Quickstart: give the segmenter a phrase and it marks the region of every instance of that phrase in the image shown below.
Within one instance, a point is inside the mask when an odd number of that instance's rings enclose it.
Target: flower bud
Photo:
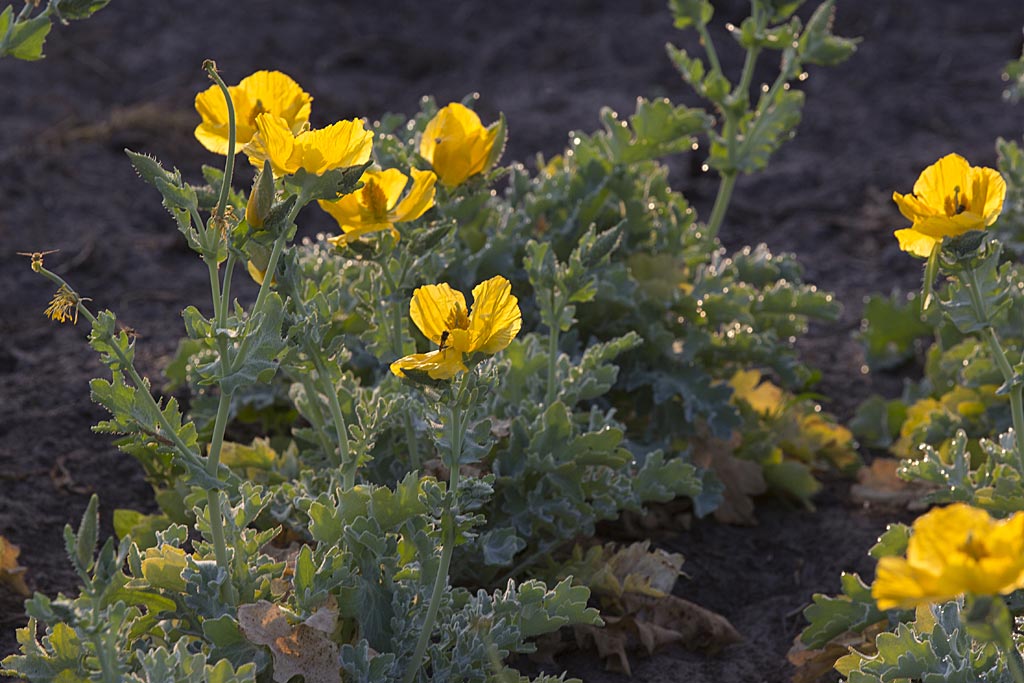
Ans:
[[[245,214],[246,222],[252,227],[256,229],[262,228],[272,207],[275,195],[273,176],[269,161],[265,161],[263,169],[256,176],[247,202]]]

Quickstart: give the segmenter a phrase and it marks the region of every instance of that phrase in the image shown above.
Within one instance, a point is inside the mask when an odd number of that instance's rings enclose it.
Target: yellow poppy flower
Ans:
[[[253,138],[256,132],[255,118],[262,113],[269,113],[281,117],[296,135],[307,125],[310,114],[312,97],[301,88],[292,78],[278,71],[259,71],[243,79],[236,85],[228,88],[235,109],[236,129],[235,135],[236,153]],[[228,111],[223,94],[218,86],[214,85],[195,96],[195,108],[203,120],[195,130],[195,137],[209,151],[219,154],[227,154],[229,129]]]
[[[1005,594],[1024,587],[1024,511],[1004,520],[994,520],[986,511],[964,504],[955,504],[944,508],[934,509],[914,521],[906,557],[884,557],[879,560],[872,595],[880,609],[909,608],[952,599],[964,594],[987,596]]]
[[[373,133],[365,129],[363,119],[343,120],[322,129],[304,129],[296,135],[283,118],[270,114],[260,114],[256,119],[257,134],[244,149],[253,165],[260,168],[265,160],[269,160],[275,177],[294,174],[301,168],[314,175],[321,175],[329,170],[359,165],[369,161],[372,148]]]
[[[928,257],[935,246],[946,237],[954,237],[973,230],[982,230],[993,224],[1001,212],[1006,192],[1006,182],[996,170],[983,167],[973,167],[962,157],[956,154],[949,154],[924,170],[916,181],[912,193],[904,195],[894,192],[893,198],[903,216],[912,221],[912,227],[895,231],[901,249],[921,257]]]
[[[410,305],[410,316],[422,333],[439,347],[436,351],[406,356],[391,364],[391,372],[403,378],[407,369],[425,372],[433,379],[448,379],[467,369],[463,361],[463,355],[478,352],[493,354],[505,349],[521,329],[521,315],[517,297],[511,294],[511,283],[503,276],[496,276],[477,285],[472,292],[474,303],[468,314],[464,295],[444,283],[419,287],[414,292]]]
[[[328,238],[332,244],[343,245],[368,233],[390,229],[396,240],[400,237],[393,224],[416,220],[434,205],[437,175],[430,171],[423,171],[413,168],[411,172],[413,180],[412,186],[404,199],[398,202],[409,178],[396,168],[382,171],[365,171],[361,177],[363,187],[336,200],[319,200],[319,206],[335,219],[345,234]]]
[[[452,103],[439,110],[423,131],[419,149],[420,155],[431,164],[441,183],[447,187],[454,187],[466,181],[469,177],[486,171],[499,133],[499,124],[485,128],[476,113],[459,103]]]

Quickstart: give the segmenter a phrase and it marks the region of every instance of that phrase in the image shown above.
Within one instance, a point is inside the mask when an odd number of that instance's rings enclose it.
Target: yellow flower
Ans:
[[[419,149],[420,155],[431,164],[441,183],[447,187],[454,187],[466,181],[469,177],[486,171],[493,160],[491,156],[501,128],[500,121],[485,129],[476,113],[459,103],[452,103],[439,110],[423,131]]]
[[[244,149],[251,163],[258,168],[263,166],[263,162],[269,159],[274,177],[294,174],[301,168],[311,174],[320,175],[332,169],[349,167],[363,164],[369,160],[372,148],[373,132],[365,130],[363,119],[343,120],[322,129],[305,129],[295,135],[287,121],[273,114],[260,114],[255,121],[257,134]]]
[[[1004,520],[994,520],[983,510],[964,504],[955,504],[944,508],[934,509],[914,521],[906,558],[882,557],[877,568],[877,577],[872,587],[872,594],[880,609],[908,608],[952,599],[963,594],[988,595],[1007,594],[1024,586],[1024,511]]]
[[[76,325],[78,318],[78,306],[79,300],[76,294],[65,285],[61,285],[44,312],[47,317],[60,323],[71,321]]]
[[[495,354],[508,346],[521,329],[521,315],[517,297],[511,294],[511,283],[503,276],[496,276],[477,285],[472,292],[474,302],[472,311],[468,312],[464,295],[444,283],[419,287],[414,292],[410,305],[410,314],[413,321],[424,335],[439,347],[436,351],[406,356],[391,364],[391,372],[403,378],[407,369],[425,372],[433,379],[448,379],[467,369],[463,362],[463,355],[478,352]]]
[[[409,178],[399,170],[367,171],[361,176],[362,188],[333,201],[320,200],[318,205],[335,219],[345,234],[331,237],[327,240],[339,246],[368,233],[389,229],[397,241],[399,234],[393,224],[416,220],[434,205],[436,176],[433,172],[412,168],[411,172],[413,180],[412,186],[403,200],[399,200]]]
[[[259,71],[228,88],[235,110],[236,132],[235,139],[236,153],[253,138],[256,132],[255,120],[261,113],[269,113],[282,118],[290,130],[297,134],[307,125],[310,114],[312,97],[307,93],[290,77],[278,71]],[[195,96],[195,108],[203,120],[195,130],[195,137],[206,149],[218,154],[227,154],[228,148],[229,122],[226,103],[222,92],[218,86],[214,85]]]
[[[957,236],[973,230],[982,230],[993,224],[1001,212],[1006,192],[1006,182],[996,170],[983,167],[971,167],[964,158],[956,154],[949,154],[924,170],[916,182],[911,194],[901,195],[894,192],[893,197],[904,217],[912,221],[912,227],[895,231],[901,249],[921,257],[928,257],[935,246],[946,237]]]

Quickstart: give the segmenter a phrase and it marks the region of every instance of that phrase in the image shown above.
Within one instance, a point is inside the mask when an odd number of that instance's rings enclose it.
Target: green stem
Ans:
[[[1013,382],[1016,374],[1007,356],[996,331],[989,318],[989,314],[982,295],[976,273],[973,267],[968,267],[963,270],[967,277],[967,288],[977,318],[986,323],[984,334],[992,356],[1009,389],[1011,413],[1017,452],[1018,467],[1024,472],[1024,392],[1024,386]]]
[[[230,295],[233,273],[237,258],[234,252],[230,251],[229,252],[225,268],[225,273],[223,283],[221,290],[221,303],[220,307],[222,318],[217,322],[220,327],[225,327],[227,314],[230,306]]]
[[[420,458],[418,450],[418,441],[411,414],[408,409],[404,413],[404,426],[406,435],[407,447],[409,451],[410,466],[410,470],[418,470],[420,466]]]
[[[733,191],[738,174],[734,171],[722,173],[719,188],[709,221],[707,222],[706,232],[709,238],[716,238],[723,222]]]
[[[1024,683],[1024,663],[1022,663],[1020,652],[1017,649],[1013,639],[1012,634],[1004,634],[997,646],[1002,650],[1015,683]]]
[[[698,22],[696,26],[713,72],[716,71],[723,74],[719,59],[712,39],[706,25],[702,22]]]
[[[336,467],[340,465],[343,469],[343,485],[346,490],[351,489],[355,483],[355,463],[350,462],[350,445],[347,433],[347,424],[337,396],[337,387],[330,380],[330,376],[320,350],[311,343],[307,336],[302,339],[303,348],[314,364],[317,382],[328,400],[328,404],[335,430],[339,449],[330,448],[327,453],[330,457],[337,452],[338,457],[332,458]],[[300,293],[294,288],[290,294],[294,305],[302,318],[308,318],[307,309]],[[264,281],[268,281],[269,275]]]
[[[231,578],[230,564],[224,532],[223,512],[219,490],[210,489],[207,493],[211,532],[217,564],[230,577],[224,585],[225,597],[229,604],[234,604],[236,600],[234,588]],[[206,470],[209,475],[216,478],[230,409],[231,396],[221,390],[213,432],[206,463]]]
[[[556,294],[553,287],[551,294],[551,310],[549,316],[548,362],[547,373],[546,405],[554,404],[557,394],[557,361],[559,353],[559,326],[557,320]]]
[[[325,455],[330,456],[335,450],[327,436],[324,416],[321,409],[317,391],[310,377],[304,373],[300,373],[300,381],[306,393],[311,415],[307,416],[316,431],[322,449]]]
[[[412,683],[423,664],[423,659],[430,640],[443,593],[446,586],[455,544],[455,516],[453,505],[459,481],[459,462],[462,448],[463,428],[459,398],[454,398],[450,405],[448,425],[451,450],[449,458],[449,481],[442,514],[442,552],[423,625],[412,657],[409,661],[402,683]]]
[[[346,490],[351,489],[355,483],[355,468],[354,463],[350,462],[350,446],[347,434],[347,425],[338,399],[337,388],[330,379],[326,366],[317,349],[309,349],[307,344],[307,352],[311,357],[317,372],[317,377],[328,400],[328,404],[334,425],[339,447],[338,457],[335,464],[341,466],[343,470],[343,485]]]
[[[215,327],[222,327],[225,319],[223,312],[223,307],[216,255],[211,258],[204,255],[204,261],[208,268],[214,312],[213,318],[215,322]],[[223,357],[222,362],[227,363],[228,359]]]
[[[229,128],[228,135],[228,147],[223,178],[217,207],[214,217],[214,224],[223,219],[227,204],[231,185],[233,177],[234,159],[236,152],[236,130],[235,111],[229,89],[221,78],[217,71],[216,64],[211,60],[206,60],[203,65],[209,76],[220,88],[226,101]]]

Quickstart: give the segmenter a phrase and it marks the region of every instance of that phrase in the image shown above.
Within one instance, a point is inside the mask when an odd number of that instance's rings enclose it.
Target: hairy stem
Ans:
[[[430,641],[443,593],[446,586],[455,544],[455,514],[453,506],[459,481],[459,467],[464,429],[459,398],[453,398],[449,411],[448,429],[451,452],[448,459],[449,473],[448,489],[442,513],[442,552],[423,625],[412,657],[408,663],[402,683],[412,683],[423,664],[423,659]]]

